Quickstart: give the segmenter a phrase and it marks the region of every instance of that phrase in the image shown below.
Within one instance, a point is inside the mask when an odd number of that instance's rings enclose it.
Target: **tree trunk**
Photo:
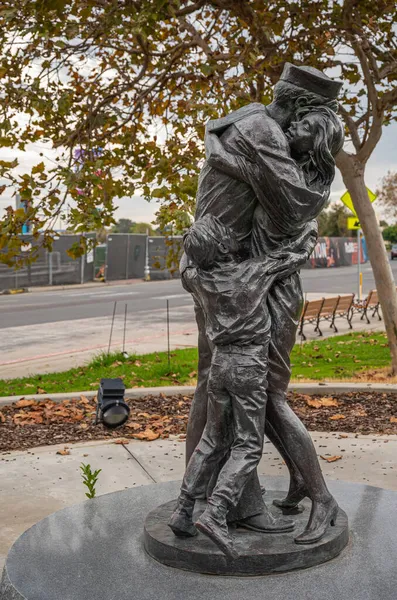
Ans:
[[[359,162],[355,156],[342,151],[337,158],[337,164],[341,172],[345,184],[350,194],[365,237],[370,260],[373,271],[387,334],[390,349],[393,375],[397,375],[397,300],[396,287],[382,235],[379,227],[374,209],[368,197],[364,179],[365,166]]]

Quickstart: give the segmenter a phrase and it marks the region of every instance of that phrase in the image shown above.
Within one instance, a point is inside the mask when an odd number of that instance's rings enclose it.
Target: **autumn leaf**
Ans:
[[[390,417],[390,422],[393,423],[397,423],[397,417],[393,416]]]
[[[37,394],[45,394],[46,392],[45,390],[39,387],[37,387]]]
[[[132,437],[136,439],[148,441],[152,441],[158,439],[160,436],[160,434],[155,432],[151,429],[147,429],[143,432],[134,434],[133,435]]]
[[[131,422],[127,424],[124,426],[130,429],[137,430],[139,430],[141,428],[141,424],[140,424],[136,422]]]
[[[305,396],[305,401],[308,406],[315,408],[338,406],[339,406],[339,404],[337,400],[333,398],[324,397],[317,399],[313,399],[309,396]]]
[[[311,407],[314,408],[320,408],[322,405],[319,399],[313,399],[306,397],[305,400],[306,404]]]
[[[329,463],[335,462],[342,459],[343,458],[342,455],[338,455],[327,457],[329,456],[322,456],[322,455],[319,457]]]
[[[18,408],[23,408],[30,407],[36,404],[36,401],[32,400],[21,399],[15,403],[15,406]]]
[[[341,414],[336,414],[334,415],[330,417],[329,416],[329,420],[338,420],[345,419],[345,415]]]
[[[80,401],[84,404],[90,404],[90,401],[86,396],[82,395],[80,397]]]
[[[70,450],[69,450],[65,448],[66,449],[60,450],[59,450],[55,453],[58,455],[67,456],[65,455],[70,455]]]
[[[5,423],[6,419],[3,413],[0,410],[0,421],[1,423]]]
[[[113,443],[117,445],[127,445],[129,444],[129,440],[126,438],[122,438],[115,440]]]
[[[197,371],[194,371],[190,372],[188,376],[190,377],[188,378],[193,378],[197,376]]]
[[[321,405],[325,407],[335,407],[339,406],[339,402],[336,399],[327,397],[323,397],[321,398],[320,399]]]

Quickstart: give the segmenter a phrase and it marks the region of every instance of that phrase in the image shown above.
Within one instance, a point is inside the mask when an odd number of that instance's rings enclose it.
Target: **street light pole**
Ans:
[[[149,252],[149,229],[147,229],[146,232],[146,246],[145,259],[144,276],[144,280],[146,281],[150,281],[150,273]]]

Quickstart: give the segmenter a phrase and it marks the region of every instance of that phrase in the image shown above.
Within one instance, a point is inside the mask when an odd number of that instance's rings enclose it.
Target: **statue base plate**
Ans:
[[[349,541],[348,520],[346,513],[340,508],[335,526],[329,527],[326,534],[318,543],[309,545],[299,545],[294,542],[294,538],[305,529],[310,513],[311,502],[307,499],[302,504],[306,510],[290,516],[295,522],[295,530],[287,533],[262,533],[240,528],[229,528],[240,557],[230,562],[210,539],[201,533],[193,538],[181,538],[174,535],[167,524],[176,504],[174,500],[155,508],[146,518],[144,530],[145,548],[149,555],[165,565],[199,573],[218,575],[241,576],[265,575],[315,566],[334,558],[345,548]],[[265,500],[272,513],[276,516],[282,516],[281,510],[272,505],[273,499],[281,497],[280,492],[266,491]],[[196,504],[194,520],[205,510],[205,501]]]
[[[352,600],[396,600],[397,578],[397,492],[369,486],[338,481],[328,481],[330,489],[348,515],[350,527],[350,542],[336,558],[315,567],[259,577],[233,577],[204,575],[166,566],[151,558],[144,549],[144,524],[148,514],[160,505],[169,503],[178,496],[180,482],[170,482],[140,487],[101,496],[52,514],[26,531],[14,544],[7,557],[0,586],[0,600],[159,600],[226,600],[295,600],[299,599],[326,600],[345,598]],[[289,484],[285,478],[267,477],[265,482],[269,489],[279,490],[278,495],[282,497]],[[279,535],[268,535],[261,537],[261,548],[265,539],[268,544]],[[208,539],[207,544],[217,556],[223,558]],[[303,549],[295,544],[293,549],[299,553]],[[303,514],[308,517],[307,508]]]

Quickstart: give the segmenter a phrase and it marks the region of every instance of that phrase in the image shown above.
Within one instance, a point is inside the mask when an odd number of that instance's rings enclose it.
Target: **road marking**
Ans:
[[[167,300],[181,298],[189,298],[190,300],[190,295],[186,293],[182,293],[184,294],[178,294],[162,296],[153,296],[149,299],[156,300]]]
[[[92,293],[87,295],[90,297],[107,296],[112,297],[119,296],[123,296],[136,295],[140,293],[138,292],[121,292],[115,293],[101,292],[99,293]],[[78,297],[78,296],[79,295],[75,296]]]

